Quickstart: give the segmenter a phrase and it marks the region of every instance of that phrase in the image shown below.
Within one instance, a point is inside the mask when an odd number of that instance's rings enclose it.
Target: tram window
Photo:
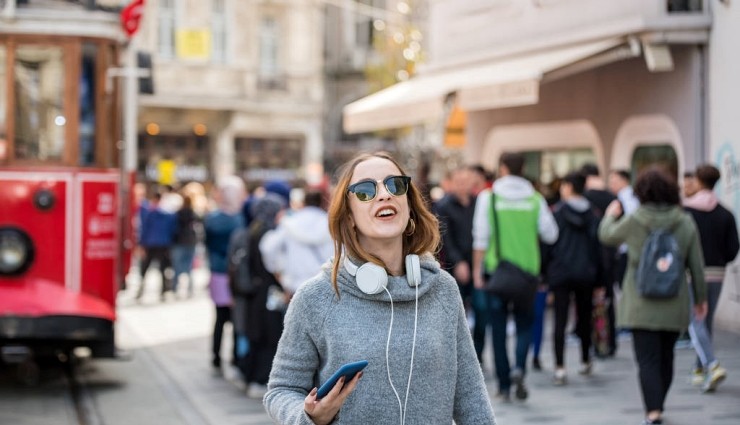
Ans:
[[[17,48],[14,66],[15,108],[15,158],[30,160],[62,160],[65,141],[65,127],[67,120],[64,109],[64,87],[65,75],[62,49],[59,47],[22,45]]]
[[[79,106],[80,110],[79,123],[79,166],[91,166],[95,164],[95,134],[96,126],[95,103],[95,91],[96,85],[95,74],[96,66],[95,59],[97,55],[97,46],[91,43],[83,43],[83,50],[79,86]]]
[[[6,123],[8,114],[7,91],[7,77],[6,73],[7,61],[7,54],[5,46],[0,46],[0,163],[6,162],[8,157],[8,149],[7,132]]]
[[[646,145],[638,146],[635,150],[632,157],[632,164],[633,176],[637,176],[645,168],[651,165],[658,165],[664,167],[674,178],[678,178],[678,161],[676,152],[672,146],[668,144],[655,144],[651,145]]]

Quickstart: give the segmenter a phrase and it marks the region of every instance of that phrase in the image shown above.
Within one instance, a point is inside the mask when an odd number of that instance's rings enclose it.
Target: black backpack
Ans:
[[[678,294],[685,270],[682,255],[678,243],[670,229],[659,229],[651,230],[644,243],[638,267],[635,276],[636,286],[639,294],[645,298],[658,299],[673,298]]]
[[[230,241],[227,254],[229,282],[232,293],[237,296],[246,296],[253,295],[257,292],[258,286],[250,277],[249,256],[249,245],[250,233],[248,228],[240,228],[233,233]]]

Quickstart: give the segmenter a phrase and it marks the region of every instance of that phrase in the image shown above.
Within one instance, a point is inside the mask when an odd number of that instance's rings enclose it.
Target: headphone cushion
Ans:
[[[416,287],[420,285],[421,281],[421,270],[419,256],[414,254],[408,254],[405,259],[407,281],[410,287]]]
[[[371,295],[380,293],[387,287],[388,277],[384,268],[372,263],[368,262],[358,268],[356,274],[356,283],[360,290],[365,293]]]

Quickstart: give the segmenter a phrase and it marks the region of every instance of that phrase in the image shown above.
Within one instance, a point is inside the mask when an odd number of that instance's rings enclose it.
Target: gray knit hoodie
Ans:
[[[401,424],[399,403],[389,383],[386,362],[386,344],[391,317],[391,302],[387,292],[368,296],[359,290],[353,277],[342,266],[338,279],[340,298],[335,295],[330,282],[330,269],[326,267],[319,275],[302,285],[291,301],[285,320],[285,326],[273,364],[264,404],[269,415],[279,424],[314,424],[304,411],[304,399],[312,388],[319,386],[343,364],[360,360],[369,362],[354,392],[348,397],[340,411],[335,424]],[[406,424],[446,424],[469,425],[495,424],[494,414],[475,353],[458,288],[453,278],[429,256],[421,259],[422,279],[418,289],[418,325],[411,383],[407,405]],[[403,405],[408,381],[414,327],[415,289],[409,286],[405,277],[389,276],[388,288],[393,298],[393,326],[389,353],[390,375]]]

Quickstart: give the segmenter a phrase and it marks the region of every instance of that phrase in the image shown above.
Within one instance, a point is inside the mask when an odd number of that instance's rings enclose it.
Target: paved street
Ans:
[[[195,298],[180,300],[169,299],[163,304],[159,303],[156,285],[151,285],[142,304],[134,303],[129,294],[123,293],[120,299],[119,336],[123,347],[134,350],[134,359],[155,371],[149,382],[132,384],[146,387],[159,386],[162,395],[177,407],[155,410],[152,422],[142,417],[141,423],[228,424],[271,424],[264,412],[260,400],[247,398],[244,389],[239,387],[231,369],[225,371],[229,379],[214,375],[208,362],[213,311],[204,287],[205,275],[201,273]],[[501,404],[494,400],[494,407],[500,424],[539,423],[577,425],[583,424],[620,425],[639,424],[642,418],[642,405],[629,341],[622,341],[616,359],[596,362],[593,377],[582,377],[575,373],[578,345],[569,343],[566,361],[571,361],[568,386],[555,388],[550,382],[552,370],[551,345],[547,341],[543,348],[543,372],[531,372],[528,378],[531,397],[524,403]],[[716,341],[718,357],[729,370],[729,378],[715,394],[705,395],[688,383],[688,373],[694,357],[691,349],[677,349],[675,380],[668,398],[665,424],[675,425],[737,425],[740,420],[740,335],[720,331]],[[490,368],[491,352],[487,349],[485,367],[489,393],[494,395],[496,387]],[[231,343],[227,339],[224,346],[226,353]]]

